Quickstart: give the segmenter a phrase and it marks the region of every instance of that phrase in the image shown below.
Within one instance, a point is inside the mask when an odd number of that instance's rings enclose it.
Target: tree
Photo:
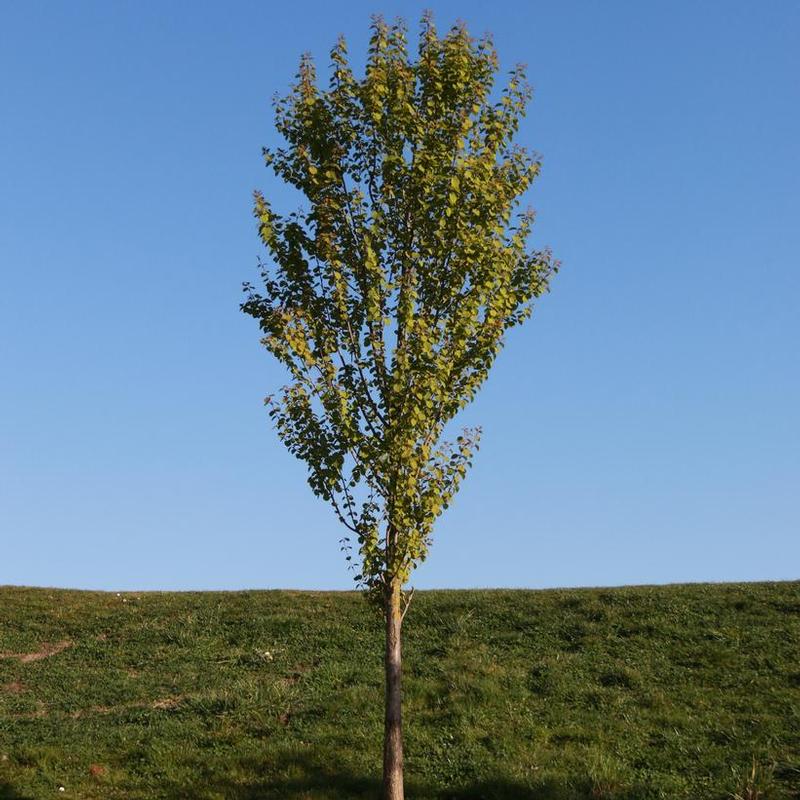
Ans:
[[[526,243],[534,221],[533,211],[518,212],[519,200],[541,169],[538,157],[512,143],[531,92],[522,66],[515,67],[497,98],[491,96],[499,62],[489,36],[476,41],[458,24],[440,39],[430,15],[422,18],[417,60],[409,57],[405,24],[373,19],[365,76],[357,79],[349,65],[345,42],[340,38],[332,51],[329,88],[319,88],[311,56],[304,56],[289,94],[274,101],[276,124],[286,146],[263,152],[275,174],[303,194],[305,208],[281,217],[258,191],[254,211],[269,260],[261,264],[262,289],[246,284],[242,310],[258,320],[266,348],[289,370],[290,382],[266,401],[279,435],[289,451],[306,463],[312,492],[330,503],[348,534],[343,540],[349,561],[357,550],[357,583],[379,604],[385,619],[385,680],[384,798],[403,798],[403,759],[401,717],[401,626],[412,597],[403,588],[414,566],[427,556],[434,522],[454,496],[478,446],[480,429],[466,429],[452,441],[445,440],[447,423],[474,398],[504,342],[505,331],[529,318],[534,300],[544,292],[557,265],[548,251],[529,250]]]

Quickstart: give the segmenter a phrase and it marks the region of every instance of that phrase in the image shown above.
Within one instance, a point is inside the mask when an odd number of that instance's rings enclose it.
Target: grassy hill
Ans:
[[[634,799],[800,798],[800,582],[549,591],[458,591],[417,593],[405,629],[405,694],[408,798],[427,798]],[[138,799],[377,798],[382,722],[382,630],[361,596],[349,593],[278,592],[114,594],[3,587],[0,591],[0,798]]]

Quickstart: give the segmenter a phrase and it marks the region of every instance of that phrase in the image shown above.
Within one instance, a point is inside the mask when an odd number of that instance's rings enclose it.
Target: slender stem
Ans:
[[[393,577],[387,587],[385,597],[386,635],[385,666],[386,691],[383,778],[383,800],[404,800],[403,771],[403,743],[402,739],[401,684],[402,667],[401,662],[401,628],[402,624],[401,603],[401,585],[398,577]]]

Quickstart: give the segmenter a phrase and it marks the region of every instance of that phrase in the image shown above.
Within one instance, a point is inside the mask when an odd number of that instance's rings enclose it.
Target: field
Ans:
[[[407,794],[408,799],[527,798],[531,800],[772,799],[800,797],[800,582],[540,591],[505,590],[417,592],[404,630]],[[378,798],[382,715],[382,632],[376,615],[357,593],[262,591],[229,593],[98,593],[0,587],[0,798],[152,799]]]

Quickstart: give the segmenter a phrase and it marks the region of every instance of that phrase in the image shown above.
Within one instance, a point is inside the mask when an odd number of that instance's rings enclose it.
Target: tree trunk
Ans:
[[[401,586],[398,580],[394,578],[386,596],[385,612],[386,618],[385,680],[385,720],[383,782],[383,800],[404,800],[403,775],[403,755],[401,705]]]

